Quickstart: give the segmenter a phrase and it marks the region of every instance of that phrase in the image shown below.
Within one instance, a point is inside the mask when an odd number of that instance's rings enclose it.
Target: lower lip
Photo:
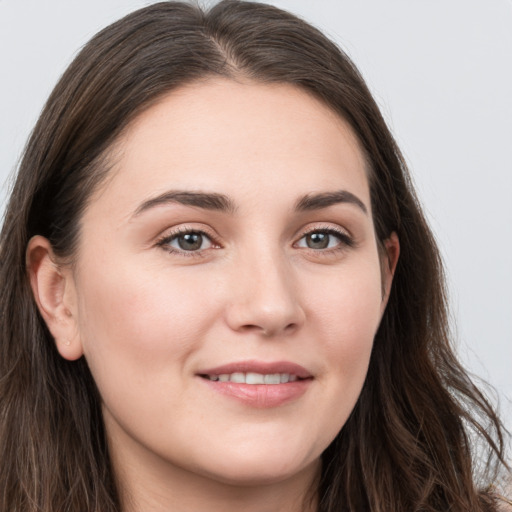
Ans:
[[[312,379],[307,379],[281,384],[254,384],[256,385],[230,382],[211,381],[207,379],[201,378],[210,388],[216,392],[255,408],[270,408],[280,406],[298,399],[305,393],[311,384]]]

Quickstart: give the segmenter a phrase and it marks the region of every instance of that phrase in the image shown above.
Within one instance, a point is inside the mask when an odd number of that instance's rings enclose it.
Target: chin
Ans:
[[[224,460],[214,468],[207,469],[204,476],[222,483],[234,486],[249,487],[275,484],[286,480],[300,477],[301,474],[308,475],[319,471],[321,463],[319,457],[312,460],[305,460],[287,459],[282,452],[278,449],[270,457],[267,453],[251,455],[244,453],[240,453],[240,456]]]

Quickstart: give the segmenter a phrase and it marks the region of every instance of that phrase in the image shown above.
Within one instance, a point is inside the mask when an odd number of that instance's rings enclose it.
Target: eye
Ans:
[[[340,246],[352,246],[354,241],[345,233],[329,228],[331,229],[322,229],[311,231],[303,235],[301,239],[296,243],[297,247],[306,248],[316,250],[334,249]]]
[[[173,234],[164,238],[158,242],[158,245],[163,247],[173,252],[197,252],[211,248],[213,245],[211,238],[206,233],[199,231],[194,231],[185,231]]]

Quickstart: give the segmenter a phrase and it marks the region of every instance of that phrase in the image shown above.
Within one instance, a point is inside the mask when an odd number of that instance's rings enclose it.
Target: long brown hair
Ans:
[[[345,511],[406,512],[415,511],[495,511],[496,504],[490,485],[505,462],[503,429],[492,407],[457,361],[450,343],[442,266],[436,245],[415,197],[403,159],[361,76],[347,56],[317,30],[295,16],[263,4],[225,0],[206,12],[186,3],[162,2],[134,12],[100,32],[84,47],[54,89],[28,142],[6,213],[0,243],[0,510],[7,512],[120,512],[119,498],[102,420],[100,397],[84,358],[72,363],[61,358],[32,298],[25,266],[25,252],[29,239],[36,234],[48,237],[57,256],[72,261],[80,233],[80,219],[89,198],[108,173],[108,150],[129,122],[170,90],[209,76],[239,77],[265,83],[289,83],[308,91],[348,121],[359,140],[368,162],[370,191],[377,238],[381,243],[395,230],[401,242],[401,254],[387,308],[375,340],[368,376],[354,411],[334,442],[324,452],[318,504],[321,512]],[[482,446],[485,457],[475,460],[473,446]],[[473,470],[478,465],[483,468],[478,481]]]

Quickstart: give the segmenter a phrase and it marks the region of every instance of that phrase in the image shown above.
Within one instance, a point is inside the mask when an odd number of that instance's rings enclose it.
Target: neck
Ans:
[[[278,512],[313,512],[317,510],[316,493],[312,492],[313,484],[316,480],[320,469],[316,466],[303,469],[300,473],[279,482],[267,483],[254,483],[242,485],[217,481],[207,477],[195,475],[176,468],[159,475],[124,470],[120,476],[120,486],[123,512],[183,512],[196,512],[201,509],[211,512]]]
[[[196,512],[200,510],[207,510],[211,512],[264,512],[314,512],[317,506],[316,501],[303,490],[297,493],[297,480],[264,485],[238,486],[215,482],[199,478],[187,479],[186,484],[179,487],[176,482],[159,482],[143,478],[139,476],[138,480],[125,481],[123,487],[123,512],[167,512],[171,510],[175,512]]]
[[[320,474],[320,460],[316,461],[290,476],[278,480],[262,481],[225,482],[211,475],[203,475],[185,468],[178,467],[155,456],[149,456],[132,446],[133,449],[125,450],[121,453],[112,448],[111,454],[119,488],[123,512],[196,512],[201,509],[211,512],[295,512],[315,512],[317,508],[317,497],[315,492]]]

